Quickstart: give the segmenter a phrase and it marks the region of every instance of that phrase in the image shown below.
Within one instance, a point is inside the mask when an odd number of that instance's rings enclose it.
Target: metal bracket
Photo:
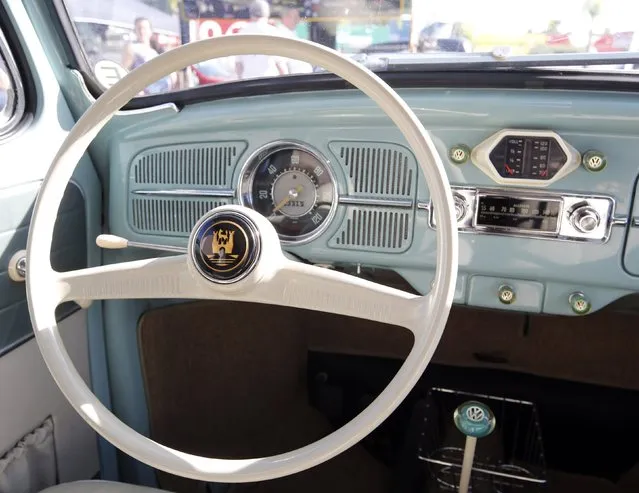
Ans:
[[[20,250],[13,255],[10,260],[8,266],[8,274],[11,279],[16,282],[25,282],[26,276],[27,267],[26,262],[26,250]]]

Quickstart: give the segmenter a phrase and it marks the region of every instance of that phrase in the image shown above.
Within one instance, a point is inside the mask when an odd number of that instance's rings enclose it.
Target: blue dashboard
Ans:
[[[109,138],[98,142],[108,154],[108,231],[141,242],[185,246],[193,224],[206,211],[221,204],[242,203],[272,217],[286,251],[314,264],[394,270],[422,294],[428,291],[434,275],[436,232],[428,188],[410,149],[391,121],[362,93],[346,90],[246,97],[188,105],[179,110],[171,104],[143,111],[121,112],[109,126]],[[432,135],[454,190],[460,229],[459,274],[455,302],[479,307],[572,315],[596,310],[621,297],[639,291],[639,202],[634,202],[639,172],[639,102],[625,94],[558,91],[407,89],[399,91]]]

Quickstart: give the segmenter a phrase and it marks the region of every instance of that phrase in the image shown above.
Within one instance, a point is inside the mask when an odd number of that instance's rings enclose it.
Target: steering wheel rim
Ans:
[[[56,156],[43,182],[35,207],[29,231],[27,251],[27,295],[32,323],[39,348],[52,376],[69,402],[91,427],[120,450],[150,466],[183,477],[207,481],[234,483],[273,479],[305,470],[336,456],[361,440],[391,414],[413,387],[430,361],[444,330],[452,304],[457,276],[457,231],[452,194],[441,159],[429,135],[407,104],[379,77],[361,65],[328,48],[306,41],[267,35],[235,35],[208,39],[187,44],[165,53],[132,71],[105,92],[84,114],[69,133]],[[277,270],[293,269],[287,275],[309,275],[320,282],[350,283],[349,288],[370,290],[370,306],[380,295],[395,297],[404,304],[394,311],[409,311],[398,320],[416,334],[413,348],[399,371],[383,392],[357,417],[331,434],[299,449],[270,457],[236,460],[215,459],[188,454],[162,445],[136,432],[118,419],[93,394],[75,368],[59,335],[55,317],[55,306],[66,300],[105,299],[139,297],[168,297],[155,286],[136,284],[131,276],[119,283],[107,276],[109,284],[94,286],[88,282],[103,271],[118,274],[118,264],[83,270],[73,274],[55,272],[50,264],[51,239],[59,207],[66,187],[81,157],[100,130],[117,111],[149,84],[168,74],[207,59],[256,53],[293,58],[324,67],[352,84],[371,98],[392,120],[405,137],[417,158],[430,190],[437,226],[437,262],[433,288],[427,296],[418,297],[339,273],[301,264],[299,268],[285,263],[274,228],[266,219],[254,211],[236,206],[216,208],[241,214],[258,225],[263,238],[263,254],[275,256],[274,266],[259,264],[252,283],[266,282],[278,274]],[[397,313],[364,313],[362,306],[341,306],[334,310],[317,303],[310,303],[318,309],[390,322]],[[151,261],[131,262],[137,267],[154,265],[166,270],[171,260],[157,259]],[[202,280],[194,278],[192,257],[187,256],[190,283],[203,290]],[[217,299],[234,299],[242,289],[230,289]],[[286,304],[278,298],[272,302],[264,293],[248,300]],[[186,277],[175,282],[186,289]],[[143,294],[134,290],[140,285],[146,289]],[[79,280],[79,286],[74,292],[73,283]],[[196,291],[199,298],[205,291]],[[129,275],[140,274],[134,270]]]

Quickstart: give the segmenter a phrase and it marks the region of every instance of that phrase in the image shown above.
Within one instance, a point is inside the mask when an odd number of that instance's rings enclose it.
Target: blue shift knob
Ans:
[[[486,405],[477,401],[467,401],[459,406],[454,413],[454,421],[456,426],[461,432],[467,436],[477,438],[482,438],[487,436],[494,430],[496,423],[495,417],[490,408]]]

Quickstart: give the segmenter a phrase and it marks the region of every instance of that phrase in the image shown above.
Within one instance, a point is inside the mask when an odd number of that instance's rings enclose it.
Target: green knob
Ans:
[[[514,302],[516,297],[514,289],[506,285],[501,285],[498,291],[498,297],[500,302],[504,304],[510,304]]]
[[[495,416],[487,405],[477,401],[467,401],[459,406],[454,413],[454,421],[457,428],[466,436],[477,438],[482,438],[487,436],[495,430],[496,422]]]
[[[453,163],[458,165],[463,164],[469,160],[471,151],[466,145],[461,144],[457,144],[452,147],[449,151],[449,158]]]
[[[607,163],[606,158],[604,154],[598,151],[594,150],[590,150],[585,153],[582,158],[582,164],[588,171],[593,172],[598,172],[602,170],[606,167]]]
[[[577,293],[572,293],[569,297],[569,303],[574,313],[578,315],[584,315],[590,312],[592,306],[590,301],[586,298],[584,294],[580,292],[575,292]]]

